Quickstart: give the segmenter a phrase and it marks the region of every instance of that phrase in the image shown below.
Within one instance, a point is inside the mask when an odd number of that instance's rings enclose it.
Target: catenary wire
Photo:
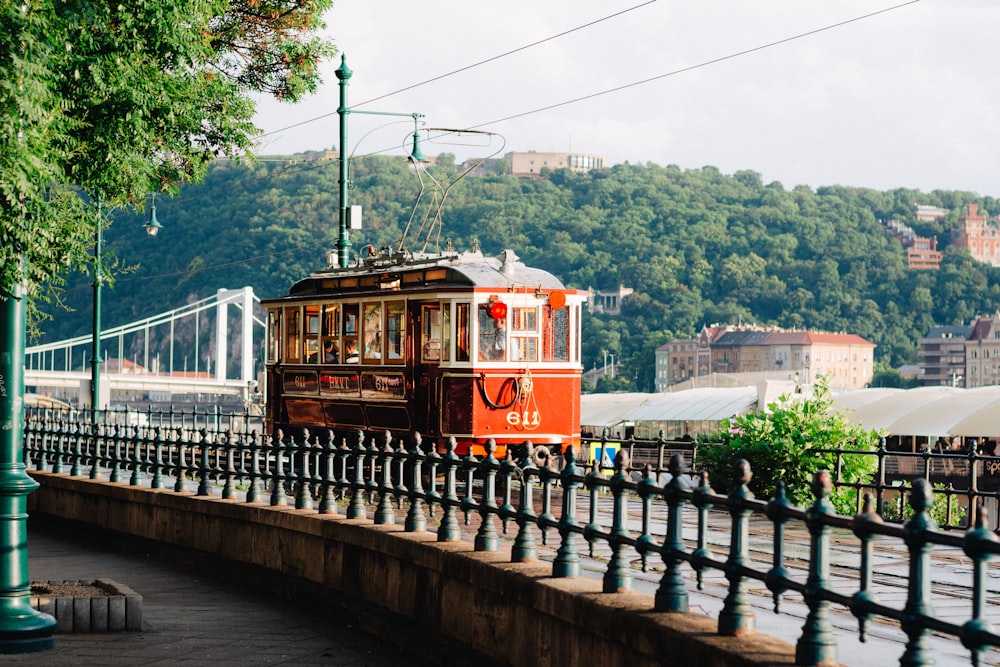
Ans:
[[[632,82],[569,100],[541,107],[470,126],[464,129],[475,129],[531,115],[642,85],[726,61],[838,28],[915,4],[921,0],[910,0],[902,3],[832,24],[705,61],[655,76]],[[318,160],[304,160],[293,162],[278,172],[257,179],[253,182],[271,179],[288,172],[294,167],[302,169],[315,168],[338,158],[322,158]],[[458,69],[449,74],[438,76],[421,83],[411,85],[397,91],[407,90],[471,68],[568,33],[586,26],[580,27],[520,48],[481,62]],[[272,134],[303,125],[333,115],[333,112],[269,133]],[[242,262],[259,261],[264,258],[251,258],[251,259],[225,263],[223,266],[231,266]],[[365,154],[365,156],[383,153],[396,148],[392,146]],[[362,103],[365,104],[395,94],[388,93]],[[622,11],[618,14],[649,4],[655,0]],[[210,270],[216,267],[200,267],[199,271]],[[167,276],[143,277],[148,280]],[[600,21],[595,21],[586,25],[592,25]],[[600,20],[606,20],[615,14]],[[191,199],[210,195],[206,194]]]

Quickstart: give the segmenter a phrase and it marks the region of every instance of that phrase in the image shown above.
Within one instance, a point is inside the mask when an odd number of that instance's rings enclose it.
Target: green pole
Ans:
[[[346,55],[342,55],[342,63],[335,73],[339,81],[339,105],[338,109],[340,137],[340,159],[339,182],[340,205],[339,216],[339,236],[336,244],[338,256],[338,264],[340,268],[347,268],[349,261],[349,250],[351,246],[347,224],[349,173],[349,162],[347,142],[347,119],[349,112],[347,105],[347,89],[349,81],[353,73],[346,64]]]
[[[94,257],[93,290],[93,338],[92,343],[91,404],[93,423],[97,424],[99,420],[100,394],[100,376],[102,359],[100,342],[101,332],[101,295],[102,273],[101,257],[102,253],[102,209],[101,200],[98,198],[98,211],[96,225]]]
[[[47,650],[53,647],[57,621],[50,615],[38,612],[30,606],[30,584],[28,576],[27,533],[27,495],[40,486],[26,472],[23,460],[25,320],[25,297],[23,285],[17,285],[10,292],[0,293],[0,551],[3,555],[0,559],[0,653],[27,653]]]

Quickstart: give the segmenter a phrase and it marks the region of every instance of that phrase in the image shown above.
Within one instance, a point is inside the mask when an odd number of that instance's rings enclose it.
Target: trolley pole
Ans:
[[[340,145],[339,194],[340,198],[339,221],[339,233],[336,245],[339,268],[346,268],[349,263],[349,250],[351,246],[348,225],[348,212],[349,208],[348,191],[350,186],[349,175],[349,155],[347,151],[347,119],[349,114],[353,113],[382,116],[400,116],[411,117],[414,123],[413,148],[407,159],[414,164],[427,161],[420,151],[417,124],[424,114],[414,113],[402,113],[352,110],[347,107],[347,87],[353,73],[346,63],[346,55],[342,55],[341,65],[335,72],[339,82],[339,106],[337,112],[339,116]]]
[[[350,243],[347,220],[349,179],[347,136],[347,118],[350,111],[347,106],[347,88],[351,77],[353,73],[346,64],[346,55],[342,55],[342,63],[335,73],[339,81],[339,105],[338,109],[340,140],[339,150],[340,154],[339,183],[340,204],[339,215],[339,236],[336,244],[338,259],[338,267],[343,268],[348,267]]]
[[[49,650],[54,646],[54,634],[58,626],[55,618],[32,608],[30,604],[30,585],[28,573],[27,532],[27,496],[40,485],[27,475],[23,457],[24,415],[25,294],[23,285],[19,284],[0,292],[0,554],[0,637],[0,653],[28,653]]]

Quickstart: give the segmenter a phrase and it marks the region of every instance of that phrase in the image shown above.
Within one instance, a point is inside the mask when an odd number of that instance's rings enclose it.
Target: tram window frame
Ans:
[[[286,307],[284,310],[284,318],[286,323],[284,344],[284,360],[289,363],[300,363],[302,358],[301,333],[301,309],[297,306],[293,307]]]
[[[362,362],[367,363],[381,363],[383,355],[382,351],[384,338],[382,334],[383,328],[383,303],[379,302],[366,302],[362,304],[362,314],[363,312],[361,338],[363,342],[362,349]]]
[[[321,308],[319,304],[311,304],[303,307],[304,342],[303,355],[306,363],[318,363],[320,360],[320,341],[319,343],[320,330]]]
[[[506,360],[507,337],[506,318],[500,319],[494,319],[490,313],[490,303],[480,304],[478,311],[478,361],[492,361],[497,362]]]
[[[268,311],[269,320],[268,331],[268,345],[267,350],[268,358],[265,363],[275,363],[280,360],[281,346],[281,309],[273,309]]]
[[[471,361],[470,354],[470,339],[471,331],[470,312],[471,304],[467,303],[455,303],[455,339],[456,351],[455,360],[458,362],[467,362]]]
[[[344,357],[341,363],[358,363],[360,360],[360,352],[358,348],[358,338],[360,303],[343,303],[343,333],[341,350]],[[352,344],[354,348],[354,353],[349,355],[348,348]]]
[[[538,361],[539,344],[538,346],[539,315],[537,306],[516,306],[511,308],[511,329],[513,333],[509,335],[508,346],[511,361]]]
[[[557,310],[547,305],[542,307],[542,361],[568,362],[570,358],[570,343],[571,339],[570,316],[570,310],[567,306]]]
[[[440,302],[431,304],[421,304],[421,336],[420,345],[421,363],[439,363],[447,356],[443,346],[443,323],[442,308]]]
[[[405,312],[405,301],[387,301],[385,305],[385,364],[401,364],[405,362],[406,336],[405,329],[406,325]]]
[[[340,317],[341,309],[340,304],[325,304],[323,308],[321,322],[321,346],[324,350],[327,342],[332,342],[333,348],[333,361],[329,361],[325,357],[320,360],[320,363],[340,363]]]

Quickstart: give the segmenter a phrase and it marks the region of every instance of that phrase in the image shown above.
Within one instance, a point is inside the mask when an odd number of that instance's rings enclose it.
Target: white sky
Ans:
[[[570,151],[602,155],[606,163],[676,164],[686,169],[712,165],[729,174],[745,168],[762,173],[765,182],[780,180],[785,187],[841,184],[877,188],[958,189],[1000,197],[1000,53],[1000,3],[987,0],[923,0],[866,19],[598,97],[504,121],[499,120],[729,56],[897,5],[906,0],[657,0],[641,6],[643,0],[337,0],[325,22],[354,73],[347,93],[350,107],[616,14],[621,15],[454,75],[360,106],[359,110],[424,114],[427,127],[481,128],[504,136],[486,147],[481,136],[423,144],[424,154],[453,153],[460,159],[512,151]],[[323,90],[295,106],[262,101],[256,122],[266,132],[260,154],[283,154],[338,145],[338,57],[325,65]],[[412,121],[351,114],[348,147],[360,155],[400,145],[412,130]]]

